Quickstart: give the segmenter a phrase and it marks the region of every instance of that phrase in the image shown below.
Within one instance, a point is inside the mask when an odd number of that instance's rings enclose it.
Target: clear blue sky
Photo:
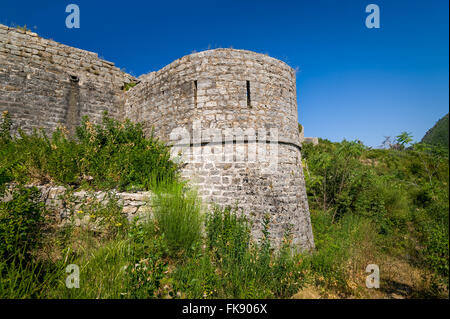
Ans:
[[[1,1],[0,6],[0,23],[11,25],[26,25],[42,36],[69,45],[96,52],[101,56],[136,76],[159,69],[181,56],[210,48],[231,47],[265,53],[284,61],[294,68],[298,67],[297,80],[299,120],[305,127],[305,136],[317,136],[335,141],[359,139],[369,146],[379,146],[385,135],[396,135],[403,131],[411,132],[418,141],[432,125],[449,110],[449,0],[365,0],[338,0],[268,1],[263,0],[191,1],[96,1],[75,0],[35,1],[23,0],[19,1]],[[365,8],[370,2],[380,6],[381,29],[367,29],[365,25]],[[65,7],[71,3],[79,4],[81,14],[81,29],[67,29]]]

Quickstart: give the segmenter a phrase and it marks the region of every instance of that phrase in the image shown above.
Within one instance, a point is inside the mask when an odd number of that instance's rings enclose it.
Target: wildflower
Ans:
[[[83,214],[84,213],[81,209],[80,211],[79,209],[78,214]]]
[[[115,226],[118,227],[122,226],[122,224],[120,223],[116,223]]]

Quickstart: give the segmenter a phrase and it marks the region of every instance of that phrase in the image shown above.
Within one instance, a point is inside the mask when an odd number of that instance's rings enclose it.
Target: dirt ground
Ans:
[[[364,299],[397,299],[420,298],[424,294],[420,293],[425,289],[428,284],[426,280],[426,274],[423,270],[412,266],[404,260],[389,258],[379,266],[380,270],[380,288],[367,288],[365,283],[367,274],[363,271],[354,275],[349,281],[348,284],[352,291],[352,294],[343,294],[338,291],[326,290],[325,288],[312,285],[308,285],[293,296],[292,299],[342,299],[340,298],[351,299],[357,298]]]

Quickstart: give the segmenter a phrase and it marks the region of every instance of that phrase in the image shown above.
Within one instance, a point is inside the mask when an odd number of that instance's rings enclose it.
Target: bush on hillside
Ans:
[[[170,148],[152,136],[146,138],[140,124],[135,124],[127,120],[120,122],[105,115],[102,123],[95,125],[90,122],[87,117],[83,118],[82,124],[76,129],[76,136],[71,137],[64,128],[58,128],[49,138],[43,131],[26,134],[20,130],[17,137],[10,138],[10,124],[6,125],[8,117],[3,118],[2,132],[0,140],[0,183],[4,184],[8,181],[32,182],[45,183],[50,182],[80,186],[87,186],[99,189],[109,189],[116,188],[120,190],[139,189],[150,190],[163,181],[171,181],[177,178],[178,166],[170,160]]]
[[[40,226],[43,220],[43,215],[45,211],[43,203],[39,201],[40,194],[37,188],[26,188],[22,186],[12,189],[11,199],[0,202],[0,262],[10,262],[15,259],[28,261],[31,257],[30,252],[39,245],[41,233],[40,232]]]

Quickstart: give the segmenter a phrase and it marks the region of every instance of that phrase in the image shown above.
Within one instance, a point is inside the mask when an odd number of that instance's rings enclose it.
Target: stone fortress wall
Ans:
[[[146,133],[153,131],[159,138],[176,144],[172,134],[181,128],[190,133],[190,139],[184,142],[197,155],[211,149],[207,142],[215,140],[219,131],[221,142],[214,144],[212,153],[225,156],[230,153],[224,143],[232,142],[232,157],[227,159],[209,156],[209,160],[195,158],[183,166],[183,175],[190,178],[204,200],[222,205],[236,205],[245,212],[253,223],[253,235],[260,238],[263,215],[269,212],[271,219],[271,235],[277,246],[289,228],[296,244],[305,249],[313,249],[314,245],[301,161],[301,142],[298,130],[295,71],[285,63],[265,55],[243,50],[225,49],[210,50],[185,56],[173,62],[162,69],[142,76],[137,79],[121,71],[111,63],[98,59],[97,54],[73,48],[39,37],[35,34],[0,25],[0,110],[9,110],[14,122],[28,130],[40,127],[51,131],[61,123],[72,131],[83,115],[88,115],[93,122],[98,122],[105,110],[118,119],[128,118],[143,123]],[[249,160],[255,138],[267,140],[263,147],[266,151],[266,162]],[[254,133],[241,138],[223,133],[232,128],[253,129]],[[139,84],[125,92],[122,85],[133,81]],[[276,170],[267,170],[270,162],[277,162]],[[200,127],[205,134],[199,139],[195,132]]]
[[[94,121],[99,121],[104,111],[108,111],[113,116],[119,116],[123,111],[125,100],[125,94],[122,89],[124,83],[134,81],[134,77],[123,72],[111,63],[98,58],[97,54],[87,51],[71,47],[40,37],[35,33],[5,26],[0,24],[0,109],[9,111],[15,125],[29,132],[34,128],[52,131],[61,123],[71,132],[79,124],[82,116],[86,115]]]
[[[157,135],[167,138],[174,128],[184,124],[191,132],[193,121],[202,120],[202,127],[214,127],[223,128],[232,126],[261,127],[278,127],[281,141],[297,144],[299,139],[297,119],[295,71],[283,62],[267,56],[249,51],[229,49],[215,49],[187,55],[175,61],[158,71],[140,77],[141,83],[127,92],[126,116],[133,120],[144,119],[145,128],[149,132],[153,126]]]

